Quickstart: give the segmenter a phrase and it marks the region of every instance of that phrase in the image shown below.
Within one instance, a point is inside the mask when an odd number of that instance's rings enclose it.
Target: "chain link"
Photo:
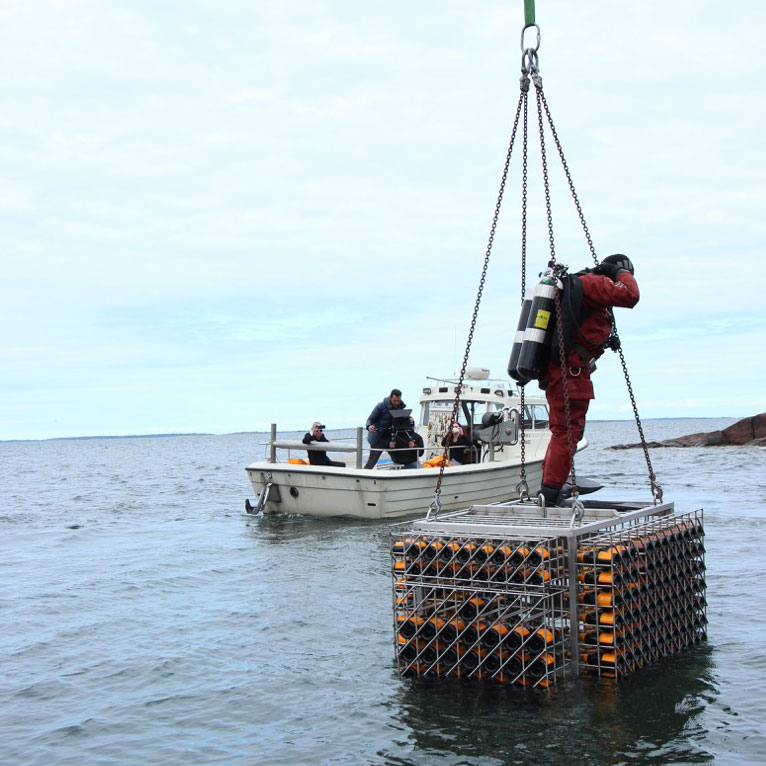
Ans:
[[[544,110],[591,255],[597,266],[599,261],[545,96],[539,71],[536,49],[523,50],[520,84],[520,95],[492,222],[482,270],[452,411],[452,422],[456,421],[469,356],[510,165],[511,157],[521,113],[523,108],[522,212],[521,233],[521,298],[522,306],[526,293],[527,214],[528,188],[528,93],[531,79],[535,87],[550,256],[549,266],[557,283],[554,295],[562,380],[562,390],[571,464],[571,477],[573,504],[572,525],[581,518],[584,509],[578,497],[574,456],[576,451],[572,429],[561,311],[561,297],[558,285],[560,278],[566,274],[566,267],[557,265],[556,258],[543,114]],[[618,351],[646,461],[655,504],[662,501],[662,489],[656,480],[622,349],[618,346]],[[522,385],[520,389],[521,453],[520,480],[517,486],[521,498],[529,497],[526,476],[525,431],[525,391]],[[440,497],[442,481],[447,460],[449,440],[445,440],[443,458],[428,516],[437,516],[441,506]],[[618,337],[613,319],[612,333]]]
[[[527,212],[528,190],[528,93],[524,92],[522,97],[523,99],[523,125],[522,168],[522,208],[521,231],[521,303],[523,304],[526,294],[526,265],[527,243]]]
[[[565,351],[561,305],[561,292],[558,288],[558,278],[565,276],[558,266],[554,271],[554,277],[557,281],[554,299],[555,305],[558,344],[559,349],[565,419],[567,427],[567,438],[570,460],[570,470],[572,489],[572,496],[576,501],[578,496],[576,482],[576,475],[574,458],[576,449],[572,430],[571,417],[571,410],[568,387],[567,368],[567,356]]]
[[[535,85],[540,139],[540,145],[550,251],[551,258],[549,263],[555,283],[554,300],[556,319],[556,328],[559,342],[563,400],[569,450],[571,463],[572,489],[572,496],[577,500],[577,493],[574,457],[576,446],[573,438],[571,422],[571,412],[566,371],[566,358],[563,333],[563,323],[561,313],[561,293],[559,289],[559,280],[563,273],[562,267],[557,265],[556,260],[552,215],[549,178],[545,142],[543,112],[544,96],[542,90],[542,80],[539,75],[533,75],[532,79]],[[546,105],[546,115],[550,118]]]
[[[509,170],[511,158],[516,136],[525,95],[523,84],[524,77],[522,77],[522,85],[503,171],[486,250],[470,326],[452,411],[451,422],[455,422],[457,418],[464,379],[471,347],[490,258]],[[438,513],[439,501],[444,472],[447,462],[449,439],[446,439],[440,468],[434,492],[434,496],[431,507]]]
[[[650,457],[648,447],[639,415],[637,405],[628,372],[623,350],[620,345],[617,350],[625,379],[637,427],[640,437],[648,472],[652,493],[656,504],[662,501],[663,491],[656,479]],[[616,326],[613,321],[612,331],[617,336]]]
[[[523,124],[522,169],[522,209],[521,232],[521,305],[523,306],[526,295],[526,264],[527,242],[527,213],[528,191],[528,78],[526,91],[522,86],[523,96]],[[529,498],[529,489],[526,470],[526,454],[525,449],[526,443],[525,386],[519,386],[520,394],[520,408],[519,412],[520,428],[520,479],[517,489],[520,499]]]
[[[563,167],[573,199],[591,254],[596,264],[598,264],[598,260],[592,240],[572,179],[557,132],[553,123],[549,108],[542,89],[542,84],[541,82],[538,91],[539,97],[542,102],[551,132]]]
[[[541,106],[542,80],[536,73],[532,78],[536,89],[536,98],[538,117],[543,178],[550,252],[551,257],[549,265],[552,269],[556,262],[556,259],[551,206],[550,188],[546,152],[545,148],[544,125]]]
[[[552,117],[540,83],[537,89],[538,96],[542,103],[570,190],[591,254],[597,266],[599,262],[592,240],[574,185]],[[657,503],[662,501],[662,489],[656,479],[653,469],[646,441],[622,348],[617,349],[636,422],[647,467],[652,493]],[[573,494],[576,498],[574,453],[572,451],[572,474]],[[612,313],[612,333],[617,338],[617,332]],[[568,432],[572,431],[569,420],[569,413],[567,410],[567,420]],[[570,452],[572,447],[570,434]],[[566,386],[564,390],[566,400]],[[562,374],[564,369],[562,364]]]

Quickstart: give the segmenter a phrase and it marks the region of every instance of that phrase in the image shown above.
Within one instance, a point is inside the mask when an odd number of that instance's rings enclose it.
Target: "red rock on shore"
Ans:
[[[724,429],[703,433],[692,434],[657,442],[649,442],[648,447],[692,447],[715,446],[766,446],[766,412],[754,416],[742,419]],[[634,444],[614,445],[610,449],[627,449],[641,447],[640,442]]]

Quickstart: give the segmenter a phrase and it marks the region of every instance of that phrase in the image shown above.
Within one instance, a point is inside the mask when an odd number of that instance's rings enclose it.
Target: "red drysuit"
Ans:
[[[595,397],[587,362],[578,346],[584,347],[595,360],[603,354],[605,342],[610,334],[612,325],[609,308],[615,306],[631,308],[639,301],[639,290],[634,276],[628,271],[622,270],[614,281],[608,276],[588,272],[581,276],[583,295],[581,316],[585,317],[582,321],[574,341],[575,347],[568,354],[566,372],[573,445],[577,444],[583,434],[589,401]],[[564,407],[561,362],[557,357],[550,362],[543,382],[549,407],[549,419],[552,436],[543,463],[543,484],[551,487],[560,488],[566,483],[571,467],[566,415]]]

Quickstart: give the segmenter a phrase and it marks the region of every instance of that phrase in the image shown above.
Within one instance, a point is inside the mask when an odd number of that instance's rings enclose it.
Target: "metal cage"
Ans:
[[[471,677],[533,687],[550,687],[569,675],[594,674],[600,677],[620,678],[640,667],[706,639],[704,537],[702,510],[675,515],[672,502],[663,504],[586,502],[578,519],[566,508],[545,509],[530,501],[484,506],[395,526],[391,532],[395,649],[401,675]]]

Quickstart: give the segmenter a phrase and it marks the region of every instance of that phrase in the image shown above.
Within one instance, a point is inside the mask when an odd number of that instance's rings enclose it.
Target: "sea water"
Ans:
[[[244,497],[253,497],[243,466],[264,455],[263,434],[0,443],[0,764],[612,764],[763,763],[766,759],[766,623],[765,612],[766,449],[745,447],[652,449],[649,457],[666,496],[680,512],[704,508],[706,527],[709,642],[638,671],[619,684],[577,678],[548,691],[519,689],[468,679],[401,679],[395,671],[388,522],[277,516],[257,518],[243,514]],[[639,440],[634,422],[592,422],[586,427],[591,446],[577,458],[578,475],[600,479],[609,485],[594,498],[651,499],[643,450],[613,451],[607,446]],[[717,429],[733,420],[645,420],[647,440]]]

